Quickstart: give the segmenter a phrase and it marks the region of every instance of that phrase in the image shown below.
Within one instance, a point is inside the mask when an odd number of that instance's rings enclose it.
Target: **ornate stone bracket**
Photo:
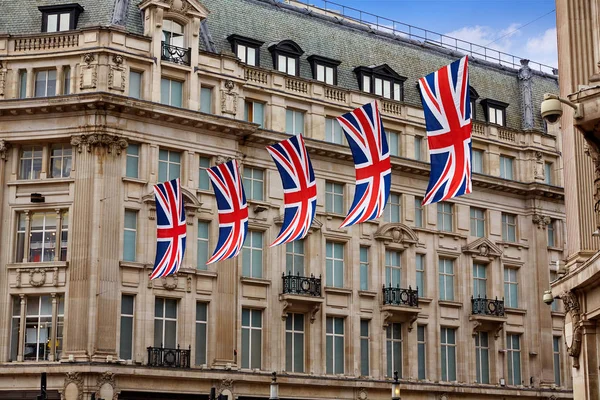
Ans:
[[[232,394],[233,392],[233,379],[224,379],[220,381],[219,382],[216,389],[217,395],[222,394],[224,390],[229,390]]]
[[[192,279],[191,275],[188,275],[186,281],[186,289],[187,293],[191,293],[192,289]]]
[[[382,324],[383,328],[387,328],[390,322],[390,318],[394,315],[391,312],[385,311],[381,313],[382,320]]]
[[[481,322],[477,320],[473,320],[473,324],[472,335],[474,337],[477,335],[478,329],[482,324]]]
[[[416,322],[418,318],[418,314],[414,314],[410,319],[408,322],[408,331],[411,332],[412,332],[414,323]]]
[[[117,400],[120,392],[116,390],[115,374],[109,371],[105,372],[98,378],[96,392],[96,398],[101,398],[105,400]],[[106,398],[108,394],[111,398]]]
[[[500,336],[500,332],[503,330],[504,326],[504,323],[502,323],[498,325],[494,332],[494,337],[496,341]]]
[[[310,312],[310,323],[312,324],[314,323],[316,319],[316,315],[321,309],[321,305],[320,303],[314,305]]]
[[[547,226],[551,223],[551,218],[547,216],[545,216],[538,214],[534,214],[532,217],[532,221],[533,223],[538,225],[537,228],[545,230]]]
[[[292,305],[292,303],[287,301],[283,301],[282,304],[282,317],[281,317],[283,321],[287,321],[286,320],[288,316],[288,312]]]
[[[83,400],[84,396],[83,390],[84,388],[84,382],[83,377],[80,372],[67,372],[66,375],[63,386],[63,391],[61,397],[63,399],[67,398],[67,394],[74,394],[73,391],[76,391],[76,396],[77,400]]]
[[[356,400],[368,400],[368,394],[367,389],[363,388],[359,388],[361,389],[357,389],[356,394]]]
[[[6,161],[7,159],[8,150],[10,147],[10,143],[5,141],[6,140],[0,140],[0,160],[2,160]]]
[[[80,90],[91,89],[95,89],[97,85],[97,69],[98,65],[92,63],[95,61],[95,57],[93,53],[86,53],[83,57],[84,64],[80,65]]]
[[[118,155],[120,155],[123,149],[127,148],[128,144],[127,140],[120,136],[105,134],[91,134],[87,135],[76,135],[71,137],[71,145],[77,147],[77,150],[80,154],[84,148],[90,153],[94,147],[102,147],[106,149],[108,153],[112,153],[113,151]]]
[[[565,330],[563,334],[568,353],[573,359],[573,367],[578,369],[580,365],[579,362],[579,357],[581,350],[582,335],[581,316],[580,304],[579,303],[576,294],[570,291],[571,292],[563,292],[560,297],[564,304],[566,316],[565,319]],[[572,332],[567,332],[567,324],[571,324]],[[572,335],[571,343],[570,344],[568,334]]]

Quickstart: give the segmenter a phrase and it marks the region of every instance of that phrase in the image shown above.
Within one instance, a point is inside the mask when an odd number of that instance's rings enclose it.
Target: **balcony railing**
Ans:
[[[161,58],[163,60],[183,65],[190,65],[190,57],[191,49],[187,49],[175,46],[170,45],[162,41],[162,54]]]
[[[161,344],[161,347],[147,347],[148,355],[148,366],[159,367],[182,368],[190,368],[191,345],[188,350],[182,349],[181,350],[179,344],[176,349],[163,348]]]
[[[290,273],[286,276],[284,272],[282,275],[283,285],[283,294],[296,294],[317,297],[321,297],[321,277],[318,278],[313,275],[309,277],[300,276],[298,272],[297,276]]]
[[[495,299],[479,298],[481,297],[475,298],[472,297],[472,314],[477,315],[482,315],[497,316],[501,317],[505,315],[504,300]]]
[[[413,307],[418,307],[418,288],[413,290],[409,285],[409,289],[403,288],[390,286],[386,288],[383,284],[383,305],[399,305]]]

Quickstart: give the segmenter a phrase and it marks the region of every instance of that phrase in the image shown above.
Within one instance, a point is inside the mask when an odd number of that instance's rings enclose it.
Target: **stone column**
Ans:
[[[0,187],[5,188],[5,176],[7,173],[7,157],[9,153],[9,143],[3,140],[0,140]],[[12,303],[13,299],[8,295],[8,285],[0,285],[0,299],[4,299],[0,302],[6,307],[12,310]],[[8,190],[4,190],[0,195],[0,232],[2,232],[3,220],[3,208],[9,203],[4,199],[8,194]],[[3,265],[12,261],[10,252],[3,252],[0,258],[0,265]],[[10,345],[9,334],[6,334],[4,338],[0,338],[0,348],[8,349]],[[0,282],[8,282],[8,272],[6,268],[0,268]],[[9,351],[0,356],[0,360],[3,362],[8,361],[8,357],[11,355]],[[0,238],[0,246],[6,246],[8,243],[8,238]]]
[[[27,74],[26,91],[26,97],[29,98],[34,97],[34,87],[35,81],[33,69],[34,68],[30,67],[26,69]]]
[[[51,293],[52,301],[52,317],[51,322],[52,330],[50,340],[50,350],[49,361],[56,361],[56,349],[57,327],[57,320],[58,320],[57,316],[58,310],[56,293]],[[61,250],[59,245],[58,247],[57,251]],[[57,237],[60,238],[60,236]]]
[[[582,371],[579,372],[583,374],[584,386],[586,391],[584,399],[599,399],[600,395],[599,376],[598,372],[600,364],[598,354],[596,325],[595,321],[588,320],[581,323],[583,334],[582,341],[581,356],[587,361],[581,364]]]
[[[237,349],[237,360],[234,356],[234,351],[237,347],[237,318],[238,296],[237,291],[239,278],[238,277],[236,261],[230,259],[219,262],[219,272],[217,278],[215,298],[230,299],[229,301],[222,301],[215,304],[216,327],[216,331],[219,335],[214,352],[215,356],[213,365],[218,368],[224,368],[229,362],[233,365],[237,362],[241,363],[241,349]]]
[[[24,294],[20,294],[20,319],[18,347],[17,356],[17,362],[23,362],[23,357],[25,329],[26,307],[26,300]]]

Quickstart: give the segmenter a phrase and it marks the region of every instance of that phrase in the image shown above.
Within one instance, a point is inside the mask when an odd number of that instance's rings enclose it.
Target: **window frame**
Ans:
[[[325,141],[329,143],[337,144],[347,146],[347,140],[344,133],[343,129],[335,117],[334,118],[330,117],[325,117]],[[339,140],[335,140],[338,138],[339,136]]]
[[[483,238],[481,237],[486,237],[486,210],[481,208],[475,207],[470,207],[470,235],[476,237]],[[481,212],[481,217],[474,215],[474,212]],[[482,231],[480,235],[479,233],[480,227]],[[475,233],[474,231],[473,227],[475,229]],[[481,223],[481,227],[479,226]]]
[[[553,339],[553,360],[554,380],[554,384],[559,387],[562,385],[562,366],[561,347],[562,337],[554,334]]]
[[[437,221],[437,227],[438,231],[445,233],[450,233],[454,232],[454,204],[452,203],[442,201],[437,203],[437,212],[438,216]],[[449,230],[446,225],[447,217],[451,218],[450,219],[450,225]],[[449,207],[449,210],[445,209]]]
[[[265,258],[264,240],[265,240],[263,231],[249,229],[242,247],[241,257],[242,255],[242,277],[253,278],[262,278],[266,275],[264,270],[265,268],[264,256]],[[255,252],[260,252],[260,266],[254,266],[254,258]],[[260,247],[255,247],[254,243],[256,235],[260,236],[260,241],[261,243]],[[249,274],[245,269],[248,261],[249,263]]]
[[[506,127],[506,110],[509,104],[501,101],[490,99],[484,99],[480,101],[485,111],[486,122],[495,125],[499,126]],[[499,111],[502,116],[502,123],[500,124],[497,123],[497,116]],[[495,110],[494,121],[496,122],[491,122],[490,110]]]
[[[521,334],[515,333],[507,333],[506,338],[506,349],[507,371],[507,384],[513,386],[517,386],[522,384],[522,359],[521,354],[522,350],[521,339]],[[519,373],[518,371],[519,382],[515,383],[516,374],[514,369],[515,361],[515,356],[518,356]],[[514,348],[514,343],[513,339],[516,337],[517,339],[518,348]]]
[[[485,173],[484,160],[485,150],[474,148],[472,148],[472,160],[471,158],[472,164],[472,172],[475,173],[479,173],[483,174]],[[476,165],[474,161],[475,159],[474,154],[476,154],[476,153],[481,155],[481,159],[480,157],[481,163],[481,170],[477,170],[473,167]]]
[[[266,119],[265,110],[266,103],[261,102],[250,99],[246,99],[244,103],[244,121],[258,124],[260,128],[265,128]],[[256,104],[261,105],[262,111],[262,121],[258,122],[256,120]]]
[[[439,289],[438,293],[439,295],[439,300],[444,301],[455,301],[456,296],[455,295],[456,290],[455,286],[455,282],[456,272],[454,259],[449,258],[439,257],[438,262],[438,271]],[[452,293],[448,296],[447,289],[448,282],[449,278],[451,281],[452,289]],[[452,272],[450,274],[448,271],[448,267],[447,262],[451,267]],[[442,296],[442,287],[444,288]]]
[[[306,369],[306,315],[301,313],[288,313],[286,318],[284,330],[285,332],[285,342],[286,346],[285,357],[285,371],[293,373],[305,373]],[[297,335],[301,335],[302,357],[302,365],[301,370],[296,370],[296,353]],[[297,323],[296,316],[302,316],[302,330],[297,330],[296,321]],[[292,349],[291,354],[288,354],[288,338],[291,337],[291,347]],[[291,329],[288,329],[288,320],[291,320]],[[292,368],[288,371],[288,360],[291,364]],[[291,356],[291,360],[288,359],[288,356]]]
[[[420,380],[427,379],[427,325],[417,325],[417,361],[418,379]],[[420,357],[421,348],[423,353],[422,357],[423,361],[423,365],[421,366],[421,355]],[[420,334],[419,331],[422,331],[423,339],[419,339]],[[421,376],[421,367],[423,371],[423,376]]]
[[[415,253],[415,280],[416,288],[418,293],[418,297],[426,297],[426,254],[422,253]],[[420,285],[419,283],[423,283]]]
[[[137,243],[138,237],[137,233],[139,229],[138,225],[139,217],[139,210],[125,208],[124,212],[123,235],[123,245],[122,260],[128,262],[137,262]],[[126,258],[127,252],[130,248],[125,245],[125,237],[128,232],[133,232],[133,259]],[[128,213],[135,216],[135,228],[127,227],[127,217]]]
[[[120,313],[119,328],[119,358],[127,360],[135,360],[135,318],[136,298],[136,294],[126,293],[121,293]],[[131,358],[124,358],[122,348],[123,330],[123,319],[125,318],[131,319]],[[131,297],[133,306],[132,307],[132,313],[128,314],[124,313],[123,308],[123,297]]]
[[[166,346],[165,340],[166,330],[166,322],[169,321],[170,322],[175,321],[175,332],[174,339],[175,343],[172,349],[176,348],[178,340],[179,326],[178,322],[179,312],[179,299],[167,297],[155,296],[155,310],[153,320],[153,329],[156,330],[156,321],[158,320],[162,321],[162,332],[161,336],[162,340],[161,342],[162,348],[172,348]],[[176,314],[174,318],[166,316],[166,307],[167,301],[175,301],[175,312]],[[157,317],[156,312],[156,301],[162,300],[162,316]],[[156,338],[156,332],[153,332],[153,340],[157,339]],[[156,348],[156,342],[155,345]]]
[[[344,214],[345,198],[345,184],[337,182],[331,181],[326,181],[325,184],[326,188],[325,189],[326,202],[325,207],[325,212],[328,213],[343,215]],[[341,204],[342,210],[337,210],[335,204],[336,206],[336,198],[341,198]],[[341,187],[341,193],[336,193],[336,188],[338,188]]]
[[[135,143],[129,143],[126,150],[125,164],[125,177],[133,179],[139,179],[139,164],[140,156],[141,144]],[[135,176],[130,176],[128,167],[130,167],[129,160],[135,160]],[[137,150],[137,154],[134,154],[130,151],[135,148]]]
[[[511,180],[515,180],[515,158],[510,156],[500,154],[499,159],[499,164],[500,166],[499,177],[503,179]],[[507,170],[508,165],[510,168],[510,177],[508,177]]]
[[[263,310],[253,308],[243,307],[242,310],[241,326],[242,334],[242,341],[241,345],[242,351],[242,355],[240,365],[242,369],[254,369],[252,360],[256,358],[255,352],[258,351],[259,364],[258,369],[262,369],[262,351],[264,339],[263,331],[264,323]],[[243,331],[248,330],[248,365],[246,368],[243,364],[244,356],[244,348]],[[253,334],[260,334],[260,345],[258,350],[254,349],[252,345],[252,340]],[[248,326],[244,326],[243,317],[244,310],[248,310],[249,316]],[[258,312],[260,316],[260,327],[253,326],[254,319]]]
[[[197,260],[196,261],[197,264],[195,269],[205,271],[209,269],[205,262],[201,263],[200,257],[199,256],[200,252],[199,250],[201,245],[206,247],[206,251],[207,257],[206,261],[211,258],[210,249],[210,221],[198,220],[197,233],[197,239],[196,243],[197,251],[196,256]],[[207,238],[200,237],[200,228],[201,224],[206,224],[207,228]]]
[[[359,328],[360,352],[360,375],[364,377],[370,376],[370,320],[361,318]],[[366,366],[363,362],[363,357],[366,353]],[[366,326],[366,330],[362,328]]]
[[[286,243],[285,250],[286,259],[285,264],[285,269],[284,273],[291,275],[297,276],[298,273],[301,276],[307,276],[306,271],[306,247],[304,239],[298,240]],[[301,268],[297,267],[297,260],[301,257]],[[291,259],[291,269],[289,263],[289,262]]]
[[[45,69],[35,70],[34,80],[33,97],[38,98],[53,97],[57,95],[58,71],[55,69],[49,68],[51,69]],[[38,96],[37,91],[38,93],[38,81],[39,83],[38,77],[40,73],[45,73],[44,86],[44,94]],[[53,71],[54,75],[54,93],[50,94],[48,90],[50,81],[49,76]]]
[[[264,42],[248,37],[236,34],[232,34],[227,37],[227,39],[231,45],[232,52],[238,57],[238,50],[239,46],[244,46],[245,50],[246,60],[241,60],[245,64],[251,66],[260,67],[260,50]],[[248,48],[253,48],[255,51],[255,64],[248,64]]]
[[[292,108],[286,108],[285,127],[285,133],[289,135],[296,135],[305,133],[305,123],[306,119],[305,117],[306,111]],[[292,132],[288,132],[288,126],[291,124]],[[291,122],[289,119],[291,116]]]
[[[41,174],[44,169],[44,146],[28,145],[22,145],[19,149],[19,167],[18,180],[37,180],[41,179]],[[29,169],[30,174],[25,178],[23,173],[24,171],[23,165],[24,161],[29,161],[30,171]],[[35,160],[39,160],[39,171],[37,171],[37,176],[36,178]],[[32,152],[31,157],[24,157],[24,152],[28,151]],[[35,156],[36,152],[38,152],[39,156]]]
[[[345,366],[346,359],[345,356],[345,328],[346,318],[337,316],[326,316],[326,327],[325,331],[326,335],[325,345],[326,349],[326,361],[327,359],[328,347],[327,340],[330,336],[332,339],[332,344],[331,348],[332,354],[332,368],[331,373],[328,369],[327,360],[326,363],[325,374],[330,375],[344,374],[346,369]],[[341,365],[341,372],[339,372],[338,366],[336,362],[336,338],[340,338],[340,336],[342,340]],[[336,321],[338,321],[341,320],[342,333],[336,332]],[[328,320],[331,320],[331,332],[328,332]]]
[[[165,75],[161,76],[161,93],[160,104],[165,105],[171,107],[181,108],[185,108],[186,103],[185,102],[185,80],[182,80]],[[181,84],[181,94],[180,105],[173,105],[173,92],[172,90],[173,86],[173,82]],[[169,97],[168,102],[163,101],[162,94],[162,87],[163,81],[169,81]]]
[[[158,167],[158,176],[159,182],[164,182],[179,178],[181,180],[181,175],[183,163],[182,161],[183,155],[182,151],[175,150],[171,150],[167,148],[159,148]],[[177,177],[171,179],[170,176],[171,169],[171,165],[179,165],[179,172]],[[161,164],[165,165],[166,171],[166,178],[164,181],[160,179],[160,175]],[[179,162],[171,161],[171,154],[179,154]],[[162,161],[159,154],[163,151],[167,152],[167,159]]]
[[[489,336],[488,332],[484,331],[477,331],[474,338],[475,346],[476,370],[476,383],[481,384],[490,384],[490,347]],[[484,352],[486,354],[487,362],[484,367],[483,356]],[[483,343],[483,337],[485,337],[486,347]]]
[[[300,58],[304,53],[301,47],[293,41],[288,39],[272,44],[268,48],[272,55],[274,70],[292,76],[300,76]],[[285,71],[280,71],[279,56],[286,57],[286,66]],[[289,61],[287,59],[295,59],[295,70],[293,74],[289,74]]]
[[[242,184],[244,188],[245,193],[247,201],[257,201],[261,202],[265,200],[266,176],[266,170],[256,167],[248,166],[244,165],[242,173]],[[255,185],[259,184],[254,182],[261,182],[262,186],[260,193],[260,198],[255,198],[254,194]],[[256,171],[260,171],[262,178],[256,178],[255,175]],[[246,171],[250,172],[250,176],[246,176]]]
[[[338,85],[338,67],[341,63],[341,61],[313,54],[306,58],[310,65],[313,79],[326,84],[336,86]],[[318,80],[318,67],[321,66],[325,68],[325,80]],[[333,68],[333,78],[331,83],[327,82],[327,68]]]
[[[414,221],[415,228],[423,228],[425,224],[425,218],[424,207],[423,204],[422,206],[423,198],[419,197],[415,197],[414,202],[414,210],[415,214]]]
[[[201,86],[200,91],[200,98],[199,111],[208,114],[213,114],[213,90],[214,88],[210,86]],[[205,100],[208,96],[208,110],[204,109],[203,111],[203,108],[206,104],[204,98]]]
[[[477,112],[477,100],[479,99],[479,95],[475,89],[470,85],[469,86],[469,93],[471,108],[471,120],[474,121],[476,120]]]
[[[397,192],[391,192],[387,203],[384,209],[383,220],[386,223],[402,223],[403,218],[402,217],[402,194]],[[393,211],[396,211],[397,215],[397,220],[393,220]],[[396,196],[398,202],[392,202],[395,200],[392,196]]]
[[[208,364],[208,353],[209,347],[208,348],[209,339],[208,341],[209,329],[208,325],[209,313],[209,303],[204,301],[196,301],[196,311],[194,328],[195,360],[195,365],[198,366]],[[205,337],[204,346],[204,362],[200,363],[198,359],[198,331],[199,325],[204,326],[204,333]],[[205,314],[205,320],[198,319],[198,307],[201,303],[204,306],[206,311]]]
[[[70,4],[39,6],[38,9],[42,14],[42,19],[41,32],[55,33],[75,30],[77,27],[78,19],[80,14],[84,11],[83,7],[76,3],[72,3]],[[48,17],[51,15],[58,15],[57,22],[57,30],[55,31],[48,32]],[[69,27],[65,30],[60,29],[60,14],[69,14]]]
[[[385,251],[385,261],[384,266],[385,276],[384,280],[385,284],[385,287],[392,287],[397,288],[401,287],[402,283],[402,254],[399,250],[387,249]],[[397,277],[397,282],[395,281],[394,277]]]
[[[404,345],[402,332],[403,328],[402,323],[393,322],[388,324],[385,331],[386,336],[385,340],[386,348],[386,377],[390,378],[394,377],[394,372],[397,371],[400,378],[402,377],[403,363],[403,345]],[[400,360],[396,360],[394,349],[396,343],[399,348],[399,354],[396,354]],[[396,333],[399,333],[399,337],[395,337],[395,327],[397,328]],[[391,345],[391,351],[389,350]]]
[[[441,372],[440,381],[447,382],[452,382],[457,381],[457,339],[456,341],[457,333],[457,328],[451,327],[446,327],[442,326],[440,330],[440,356]],[[449,368],[450,364],[448,355],[450,348],[453,348],[454,356],[454,376],[449,376]],[[450,344],[448,337],[448,332],[453,330],[454,334],[454,342]],[[446,376],[444,376],[444,370],[442,362],[442,358],[444,355],[445,352],[446,368]]]
[[[487,299],[488,282],[487,265],[480,262],[473,262],[472,267],[473,290],[472,297],[476,299]],[[485,296],[481,296],[483,290]]]
[[[71,144],[63,143],[54,143],[49,146],[49,158],[50,164],[48,170],[48,177],[52,179],[63,179],[70,178],[70,173],[72,168],[73,154],[73,147]],[[53,169],[53,161],[59,159],[60,159],[60,176],[54,176]],[[68,163],[69,163],[68,174],[63,176],[64,170],[64,163],[68,161],[65,160],[69,160]],[[60,155],[54,155],[53,151],[58,149],[61,149]]]
[[[501,216],[502,238],[503,242],[513,243],[517,243],[519,238],[518,237],[518,216],[515,214],[506,213],[502,213]],[[511,228],[514,235],[514,239],[510,238]],[[509,222],[509,217],[513,217],[513,222]]]
[[[544,161],[544,183],[548,185],[554,185],[553,174],[553,163],[551,162],[546,161],[545,163]]]
[[[16,263],[32,263],[41,264],[51,262],[65,262],[68,258],[69,226],[69,208],[61,208],[54,210],[43,209],[37,210],[20,210],[16,212],[16,245],[14,249]],[[32,261],[31,248],[31,242],[34,232],[42,234],[41,261]],[[55,237],[54,250],[54,260],[44,260],[45,240],[45,234],[53,232]],[[42,230],[32,230],[32,222],[35,214],[44,214],[44,220]],[[47,215],[55,214],[56,225],[53,230],[46,230],[46,221]],[[24,230],[21,230],[20,223],[20,219],[23,215],[24,221]],[[66,233],[66,242],[63,247],[63,234]],[[18,257],[22,252],[22,257]],[[22,242],[22,250],[20,242]],[[22,234],[22,239],[19,238]]]
[[[359,287],[361,291],[368,291],[370,282],[369,278],[370,260],[370,246],[359,246],[359,281],[360,279]],[[362,257],[364,253],[365,257]]]
[[[404,92],[404,83],[407,78],[399,75],[388,64],[382,64],[374,67],[360,66],[353,70],[357,77],[359,90],[385,99],[403,102],[405,97]],[[390,82],[390,97],[384,97],[383,81],[387,81]],[[376,94],[376,79],[382,80],[382,94],[380,95]],[[399,85],[400,92],[399,94],[399,98],[396,98],[395,85]],[[365,82],[369,82],[368,88],[366,87]]]
[[[550,247],[557,247],[556,233],[555,224],[556,220],[551,218],[550,222],[547,227],[547,246]]]
[[[385,130],[386,138],[388,145],[389,152],[390,156],[398,157],[402,157],[402,151],[401,134],[398,132],[390,130]],[[392,139],[394,139],[395,144],[396,145],[392,146]]]
[[[504,300],[505,308],[519,308],[519,269],[511,266],[504,266],[503,270]],[[515,294],[515,300],[511,295],[511,287],[516,287]],[[512,273],[515,276],[511,276]],[[511,279],[514,278],[514,280]]]
[[[345,273],[346,243],[339,242],[330,240],[326,240],[326,249],[325,253],[326,265],[326,278],[325,283],[326,287],[343,288],[345,287]],[[338,276],[336,272],[339,268],[339,264],[341,261],[341,286],[336,283]],[[336,258],[336,250],[337,246],[341,246],[342,258]],[[328,246],[331,245],[331,256],[328,255]],[[331,273],[329,267],[329,263],[331,263]]]

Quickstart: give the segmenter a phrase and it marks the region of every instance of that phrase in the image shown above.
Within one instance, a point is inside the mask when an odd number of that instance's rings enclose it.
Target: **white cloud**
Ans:
[[[557,32],[556,28],[546,29],[544,33],[538,36],[530,37],[527,41],[525,47],[526,55],[535,61],[552,66],[556,67],[558,58],[557,53]]]

